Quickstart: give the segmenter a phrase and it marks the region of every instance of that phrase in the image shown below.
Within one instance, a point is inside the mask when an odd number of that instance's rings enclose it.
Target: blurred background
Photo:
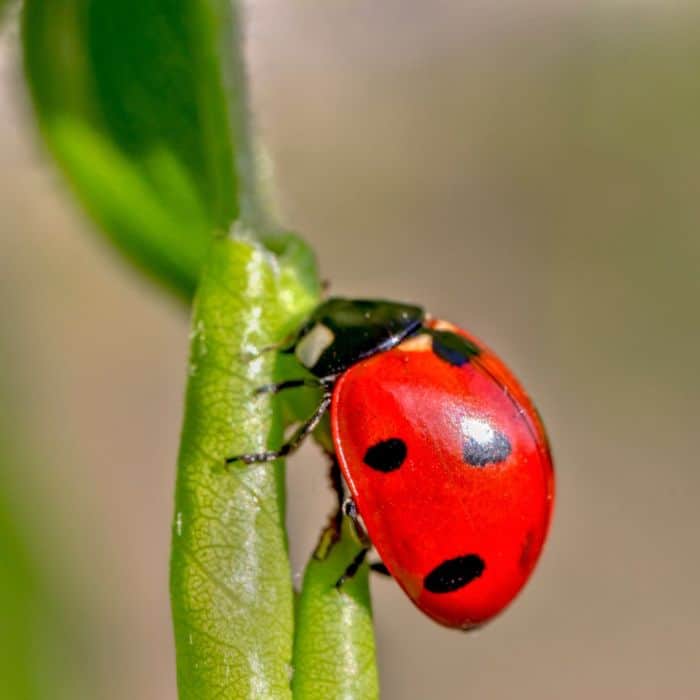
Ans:
[[[386,700],[420,700],[429,698],[679,700],[700,697],[698,456],[700,303],[700,15],[691,3],[645,0],[549,1],[395,0],[249,0],[248,49],[255,109],[273,163],[284,220],[314,244],[333,293],[413,300],[477,333],[505,357],[531,391],[548,425],[558,468],[558,503],[549,545],[531,583],[508,612],[480,632],[464,635],[441,629],[417,613],[392,581],[373,581],[381,683]],[[17,32],[9,25],[0,38],[0,501],[0,644],[25,645],[33,662],[25,668],[0,669],[32,698],[170,699],[176,696],[167,571],[174,478],[188,340],[188,318],[181,307],[133,271],[92,233],[38,144],[21,79]],[[307,447],[289,467],[289,518],[294,572],[300,574],[330,503],[320,458]]]

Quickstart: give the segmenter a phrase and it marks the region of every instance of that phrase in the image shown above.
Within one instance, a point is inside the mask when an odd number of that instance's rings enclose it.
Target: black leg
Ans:
[[[351,519],[355,525],[358,525],[358,514],[356,505],[353,499],[349,497],[343,501],[341,507],[344,515]]]
[[[391,575],[384,563],[380,561],[370,563],[370,570],[378,574],[385,576],[391,577]]]
[[[355,536],[358,541],[368,549],[371,548],[371,542],[362,524],[359,519],[357,508],[352,498],[348,498],[343,501],[342,508],[342,513],[351,521]]]
[[[330,459],[330,465],[328,475],[330,485],[336,499],[336,505],[330,517],[330,521],[335,531],[337,539],[341,532],[343,514],[344,494],[344,490],[340,468],[336,455],[332,453],[326,453]]]
[[[347,498],[342,503],[341,510],[342,514],[350,520],[355,537],[361,543],[362,548],[335,584],[336,588],[340,589],[345,582],[353,577],[364,561],[372,545],[360,521],[356,506],[352,498]]]
[[[268,462],[287,456],[295,451],[309,434],[317,427],[323,416],[329,408],[331,400],[331,395],[329,392],[324,394],[323,398],[312,415],[305,423],[301,425],[288,441],[281,446],[278,450],[246,454],[230,457],[225,460],[226,464],[231,464],[240,461],[247,465]]]
[[[342,576],[336,581],[335,586],[339,590],[346,581],[353,578],[364,561],[369,550],[369,547],[363,547],[348,566]]]
[[[327,385],[322,379],[310,378],[302,378],[284,381],[279,383],[268,384],[258,387],[254,392],[255,395],[264,394],[276,394],[287,389],[302,387],[308,387],[317,388],[324,387]]]

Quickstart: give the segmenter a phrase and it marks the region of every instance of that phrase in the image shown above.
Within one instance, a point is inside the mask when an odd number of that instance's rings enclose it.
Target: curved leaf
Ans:
[[[229,116],[245,98],[243,84],[226,93],[221,59],[235,53],[229,44],[233,39],[230,5],[223,0],[25,0],[23,29],[25,69],[42,134],[83,204],[117,246],[143,268],[185,297],[192,295],[213,229],[226,229],[239,213],[239,194]]]

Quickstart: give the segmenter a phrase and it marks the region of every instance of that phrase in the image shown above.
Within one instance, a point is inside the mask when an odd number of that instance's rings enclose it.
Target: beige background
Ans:
[[[688,4],[673,2],[505,2],[389,0],[256,0],[250,3],[249,51],[255,104],[276,173],[284,219],[314,243],[333,292],[421,301],[433,312],[473,330],[506,357],[534,395],[550,430],[558,468],[558,504],[549,546],[532,582],[510,611],[482,631],[465,636],[436,627],[415,611],[392,581],[373,582],[383,697],[388,700],[430,698],[680,700],[700,697],[698,530],[700,379],[698,367],[700,268],[700,23]],[[169,525],[187,343],[187,319],[179,307],[132,272],[102,244],[67,197],[36,143],[17,70],[16,37],[6,31],[0,51],[0,343],[8,376],[7,401],[39,469],[8,465],[40,559],[72,618],[64,633],[67,673],[84,677],[91,697],[165,700],[176,696],[167,590]],[[323,492],[322,462],[308,448],[289,465],[289,512],[294,570],[300,572],[330,502]]]

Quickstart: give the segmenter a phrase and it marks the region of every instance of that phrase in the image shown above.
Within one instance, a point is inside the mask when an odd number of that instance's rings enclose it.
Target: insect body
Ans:
[[[525,584],[541,552],[552,510],[554,477],[546,435],[536,410],[514,376],[492,352],[467,333],[446,322],[428,319],[421,308],[383,301],[331,299],[319,307],[289,348],[324,387],[324,398],[315,414],[280,451],[238,457],[247,462],[264,461],[288,453],[313,429],[330,406],[333,445],[344,477],[370,540],[390,573],[422,611],[444,625],[465,629],[479,625],[500,612]],[[273,390],[310,383],[301,380],[277,385]]]

